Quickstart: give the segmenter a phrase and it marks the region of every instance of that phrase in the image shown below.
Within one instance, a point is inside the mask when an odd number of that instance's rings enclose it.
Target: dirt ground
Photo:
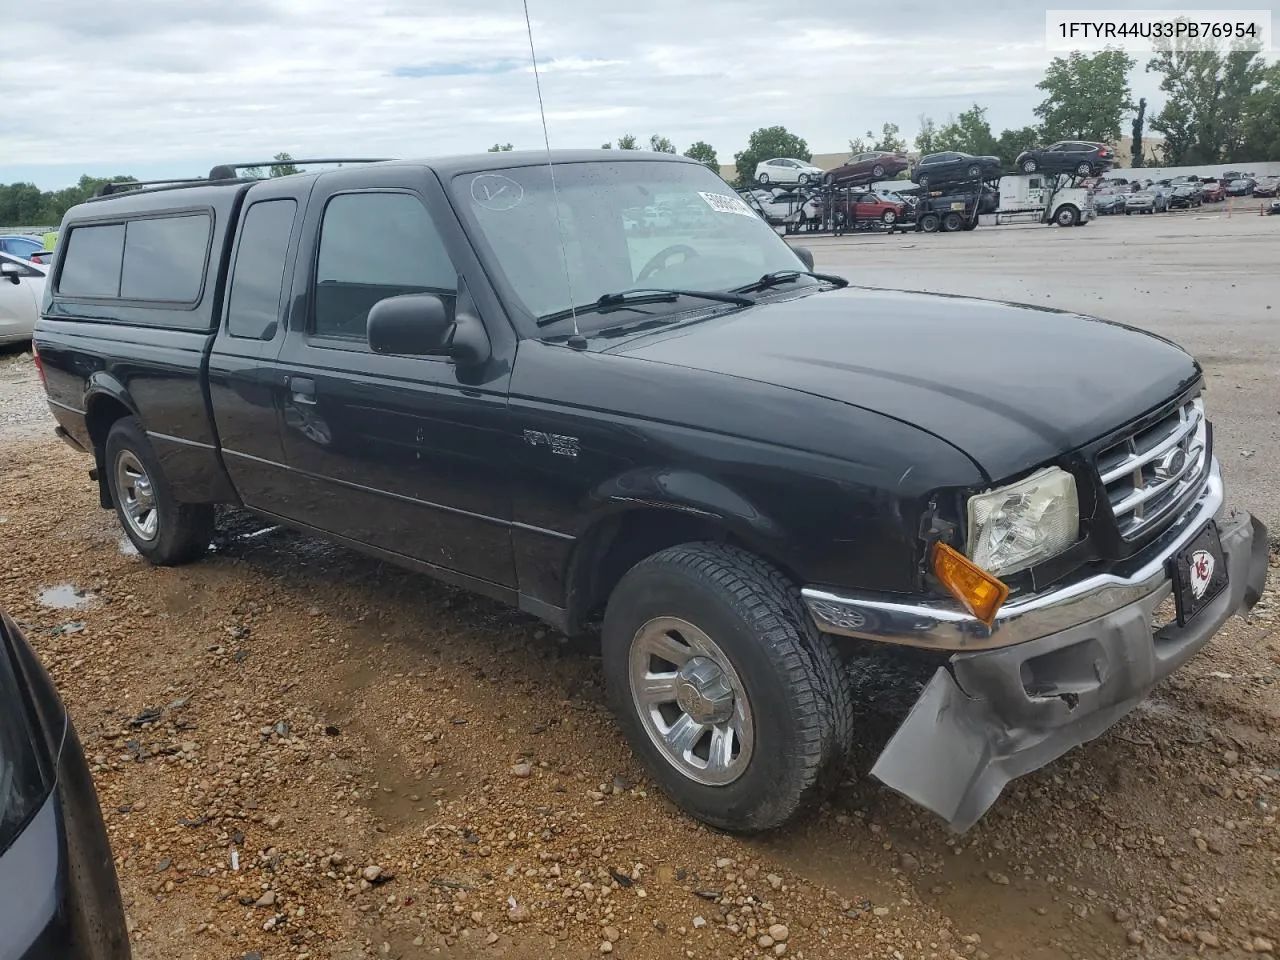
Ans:
[[[1280,627],[1272,593],[1248,620],[1233,620],[1209,647],[1109,734],[1012,786],[977,828],[960,838],[873,781],[859,776],[911,702],[909,681],[882,689],[865,707],[866,753],[833,801],[781,833],[750,839],[721,835],[681,815],[643,776],[605,708],[597,653],[589,642],[572,643],[500,605],[237,514],[224,515],[213,555],[184,569],[151,569],[126,547],[114,515],[98,508],[86,460],[52,438],[28,396],[38,387],[28,357],[0,356],[0,451],[0,603],[21,623],[58,683],[89,755],[113,843],[137,960],[241,958],[637,958],[1069,958],[1275,955],[1280,938]]]

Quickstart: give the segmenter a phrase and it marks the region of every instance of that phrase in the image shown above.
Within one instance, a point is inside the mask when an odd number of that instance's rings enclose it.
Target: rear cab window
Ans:
[[[56,294],[64,297],[191,305],[199,301],[204,284],[213,220],[206,211],[131,219],[122,223],[74,225],[69,229],[66,252],[57,281]]]

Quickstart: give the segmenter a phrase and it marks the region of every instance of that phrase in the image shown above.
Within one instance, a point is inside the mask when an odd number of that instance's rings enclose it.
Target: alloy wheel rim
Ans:
[[[122,514],[131,532],[143,541],[150,542],[156,539],[159,531],[159,519],[154,487],[151,478],[137,456],[129,450],[123,450],[117,455],[115,466],[116,490],[121,499]]]
[[[688,779],[704,785],[725,786],[737,780],[746,771],[754,750],[754,716],[740,677],[724,651],[701,629],[677,617],[658,617],[642,625],[633,638],[629,658],[629,679],[634,706],[648,736],[666,761]]]

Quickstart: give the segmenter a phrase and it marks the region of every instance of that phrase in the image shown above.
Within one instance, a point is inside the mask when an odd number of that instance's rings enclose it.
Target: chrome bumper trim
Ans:
[[[819,630],[831,634],[939,650],[972,651],[1004,647],[1039,638],[1104,615],[1150,595],[1169,581],[1166,562],[1221,510],[1225,499],[1219,464],[1214,457],[1204,490],[1194,505],[1161,539],[1158,551],[1128,575],[1099,574],[1006,604],[990,628],[949,600],[914,605],[890,601],[876,595],[836,593],[817,587],[804,587],[801,594]]]

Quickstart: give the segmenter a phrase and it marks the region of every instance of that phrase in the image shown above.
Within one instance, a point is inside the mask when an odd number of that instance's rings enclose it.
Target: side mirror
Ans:
[[[19,284],[21,279],[25,274],[21,267],[17,264],[7,261],[0,261],[0,276],[6,278],[13,284]]]
[[[806,269],[810,271],[814,271],[814,259],[812,251],[809,248],[795,245],[792,249],[799,258],[805,265]]]
[[[378,301],[369,311],[366,336],[370,347],[375,353],[398,355],[440,355],[449,353],[454,324],[442,298],[434,294],[405,294]]]

